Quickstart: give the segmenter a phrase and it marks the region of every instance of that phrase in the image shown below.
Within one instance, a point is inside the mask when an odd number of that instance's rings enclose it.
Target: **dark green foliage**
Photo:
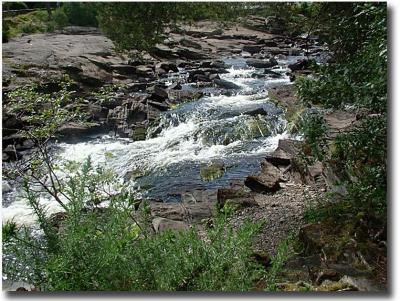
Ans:
[[[98,21],[102,30],[116,45],[121,50],[128,50],[132,49],[143,50],[147,50],[163,39],[163,32],[168,25],[173,25],[178,21],[195,21],[203,19],[228,20],[238,17],[242,5],[237,3],[200,3],[193,2],[189,3],[179,2],[133,2],[129,3],[103,3],[98,5]]]
[[[17,10],[28,9],[28,7],[26,3],[22,2],[4,2],[2,3],[3,9],[3,11],[8,10]]]
[[[51,257],[47,266],[47,271],[49,279],[48,290],[71,290],[75,291],[88,290],[117,291],[121,290],[142,291],[198,290],[203,291],[244,291],[251,288],[255,280],[262,276],[262,266],[250,260],[251,252],[251,239],[257,230],[257,226],[247,223],[236,233],[229,229],[225,229],[225,224],[223,220],[218,220],[212,229],[207,232],[211,241],[207,242],[202,241],[194,229],[183,233],[176,233],[168,232],[154,236],[143,237],[132,230],[127,222],[129,218],[113,210],[103,216],[94,215],[81,217],[77,223],[69,220],[62,238],[61,252]]]
[[[252,259],[252,238],[261,229],[261,224],[246,223],[235,231],[225,223],[229,212],[225,211],[214,220],[212,227],[208,229],[206,239],[200,237],[195,229],[178,233],[166,232],[155,235],[147,230],[149,225],[143,222],[138,223],[137,218],[146,221],[147,207],[135,210],[137,203],[127,187],[115,182],[115,176],[108,170],[100,166],[93,166],[89,159],[81,165],[75,162],[69,162],[63,167],[68,173],[68,177],[60,180],[59,190],[69,201],[65,206],[65,219],[55,225],[52,220],[45,217],[45,208],[39,204],[39,194],[26,187],[26,196],[38,219],[40,227],[43,231],[42,241],[32,237],[28,229],[17,231],[11,222],[4,230],[12,244],[8,243],[2,251],[16,255],[20,264],[29,266],[33,273],[24,276],[25,280],[42,290],[51,291],[83,291],[87,290],[116,291],[126,290],[135,291],[168,291],[172,290],[227,291],[248,291],[265,272],[263,266]],[[11,279],[18,279],[16,264],[6,259],[4,272]],[[97,206],[106,200],[108,204],[106,209],[102,209]]]
[[[97,17],[96,19],[97,13],[97,7],[98,3],[82,2],[65,2],[62,6],[62,10],[67,17],[69,24],[73,25],[82,26],[91,26],[98,27]]]
[[[323,116],[320,112],[316,111],[317,112],[306,112],[303,117],[300,123],[301,130],[305,137],[306,143],[310,145],[312,150],[313,155],[319,160],[323,160],[325,154],[327,150],[327,127],[324,120]]]
[[[324,6],[324,12],[320,27],[321,32],[325,33],[326,39],[334,53],[330,63],[316,69],[316,76],[312,78],[302,78],[297,81],[298,93],[301,100],[308,105],[317,104],[326,107],[343,108],[350,105],[357,113],[357,122],[347,131],[337,136],[331,143],[331,152],[326,152],[324,145],[319,143],[324,136],[320,131],[321,123],[311,119],[303,128],[306,140],[310,143],[316,156],[330,164],[346,186],[348,193],[346,200],[348,212],[366,211],[370,216],[378,216],[383,224],[386,220],[386,191],[387,187],[386,172],[387,150],[387,25],[386,3],[329,3]]]

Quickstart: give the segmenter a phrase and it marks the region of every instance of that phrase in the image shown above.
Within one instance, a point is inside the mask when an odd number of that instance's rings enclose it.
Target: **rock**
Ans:
[[[196,49],[200,49],[198,50],[202,49],[202,46],[198,43],[192,40],[183,38],[179,42],[180,45],[187,47],[195,48]]]
[[[127,75],[132,75],[136,73],[136,69],[134,66],[123,64],[113,64],[115,65],[110,65],[110,68],[114,71],[115,71],[120,74]]]
[[[237,85],[233,83],[226,80],[220,79],[215,78],[213,81],[214,83],[223,88],[228,89],[240,89],[240,86]]]
[[[346,275],[341,278],[339,282],[344,284],[355,288],[359,291],[363,291],[376,292],[381,291],[380,289],[369,280],[365,278],[359,277],[351,277]]]
[[[307,224],[301,228],[299,234],[299,238],[302,243],[304,246],[304,254],[312,254],[319,253],[320,249],[324,246],[324,242],[322,238],[325,230],[321,224]]]
[[[314,179],[319,176],[322,176],[323,174],[323,164],[319,161],[314,164],[310,166],[306,167],[308,168],[308,171],[311,177]]]
[[[161,86],[157,85],[155,86],[154,87],[154,92],[151,94],[150,99],[160,102],[162,102],[168,100],[168,93],[167,89]]]
[[[264,40],[260,40],[258,43],[268,47],[276,47],[278,46],[277,42],[276,42],[272,40],[266,39],[262,39]]]
[[[277,65],[277,63],[275,59],[271,60],[272,59],[267,60],[255,59],[250,59],[246,61],[247,65],[252,67],[259,68],[269,68],[273,67]]]
[[[192,223],[200,223],[203,219],[208,218],[213,216],[215,212],[216,196],[211,195],[204,192],[204,195],[198,196],[193,196],[192,192],[182,192],[182,198],[185,202],[177,203],[169,203],[151,202],[150,205],[151,211],[151,215],[157,217],[161,217],[178,221],[182,221]]]
[[[218,198],[218,190],[214,189],[202,189],[198,190],[188,191],[181,193],[181,199],[182,203],[186,204],[195,203],[216,203]]]
[[[273,78],[279,78],[283,75],[279,73],[268,69],[265,69],[264,72],[264,74],[270,75]]]
[[[179,57],[174,50],[164,45],[158,44],[152,48],[151,49],[149,52],[151,55],[162,59],[178,59]]]
[[[161,68],[167,72],[171,71],[173,72],[177,72],[179,71],[177,65],[175,63],[169,62],[162,62],[156,65],[157,68]]]
[[[269,155],[266,156],[266,160],[270,163],[277,167],[281,165],[286,166],[290,165],[292,157],[287,153],[281,149],[277,148],[274,152]]]
[[[207,59],[207,55],[204,54],[204,53],[197,51],[193,49],[185,48],[180,48],[176,50],[176,52],[179,58],[184,58],[192,60],[198,60]]]
[[[259,53],[262,49],[263,45],[244,45],[242,49],[242,50],[251,54]]]
[[[222,61],[218,61],[218,60],[216,61],[203,61],[200,65],[199,67],[202,68],[212,68],[221,69],[225,69],[229,66]]]
[[[161,111],[166,111],[170,109],[170,106],[167,104],[163,102],[159,102],[148,100],[147,103],[148,104],[155,108],[156,108]]]
[[[278,149],[285,151],[288,154],[292,157],[294,157],[298,155],[301,150],[301,148],[302,142],[297,140],[289,139],[280,139],[278,142]]]
[[[7,181],[3,180],[2,183],[2,193],[4,194],[9,192],[12,191],[12,187],[11,186]]]
[[[200,176],[203,181],[210,181],[214,180],[223,176],[225,172],[225,166],[223,161],[219,161],[215,160],[209,163],[209,164],[201,166],[200,169]]]
[[[279,183],[281,180],[281,174],[280,170],[270,163],[266,161],[262,163],[261,172],[257,175],[252,176],[248,176],[245,181],[245,185],[254,191],[259,192],[274,192],[280,189]]]
[[[175,103],[179,103],[183,102],[194,101],[198,99],[203,96],[203,92],[198,90],[169,90],[169,100]]]
[[[10,159],[10,157],[7,153],[3,152],[2,155],[2,161],[4,162],[8,162]]]
[[[181,83],[177,82],[179,83],[173,83],[172,85],[168,86],[168,90],[182,90],[182,86]]]
[[[258,108],[250,111],[247,111],[241,114],[246,115],[254,116],[261,115],[267,115],[267,112],[262,108]]]
[[[147,77],[152,77],[154,76],[153,69],[151,67],[147,66],[137,66],[135,71],[137,75]]]
[[[340,279],[340,275],[336,270],[332,269],[326,269],[319,272],[315,281],[317,285],[319,285],[324,281],[326,280],[337,281]]]
[[[60,135],[67,137],[65,138],[84,136],[82,135],[88,134],[90,127],[87,125],[82,124],[73,122],[70,122],[60,127],[59,131],[58,131]]]
[[[183,222],[160,217],[157,217],[153,219],[152,224],[154,229],[156,233],[161,233],[169,230],[174,231],[185,231],[189,229],[189,227],[187,223]]]
[[[290,71],[295,71],[307,69],[310,65],[310,60],[305,59],[301,59],[303,60],[300,60],[295,63],[288,65],[288,68],[292,70]]]

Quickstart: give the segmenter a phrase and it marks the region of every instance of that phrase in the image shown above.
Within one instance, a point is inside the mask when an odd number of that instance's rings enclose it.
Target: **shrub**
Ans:
[[[58,8],[52,14],[52,20],[53,20],[55,24],[55,28],[60,29],[68,25],[68,17],[63,10]]]
[[[57,187],[59,194],[64,196],[70,201],[65,204],[66,218],[55,227],[53,221],[45,216],[45,208],[39,202],[40,193],[25,186],[26,198],[33,209],[43,232],[42,239],[38,240],[27,229],[18,231],[12,223],[2,228],[9,242],[3,249],[4,254],[14,254],[20,257],[18,262],[8,261],[4,266],[6,275],[12,279],[18,280],[18,264],[31,266],[31,272],[24,274],[25,280],[43,290],[54,291],[82,291],[86,290],[117,291],[125,290],[136,291],[168,291],[175,290],[224,291],[242,291],[249,290],[255,281],[263,276],[264,270],[262,265],[252,260],[252,239],[259,230],[261,225],[247,222],[236,231],[226,225],[227,213],[225,212],[214,220],[213,227],[207,230],[207,239],[202,239],[195,229],[180,233],[166,232],[156,235],[148,231],[145,223],[137,223],[140,212],[146,208],[135,210],[137,203],[127,187],[115,182],[113,173],[101,166],[93,166],[89,159],[81,165],[75,162],[67,162],[64,167],[69,176],[59,180]],[[99,207],[105,200],[108,204],[106,209]]]
[[[97,16],[96,3],[82,2],[64,2],[62,8],[63,11],[68,18],[68,22],[73,25],[84,26],[93,26],[98,27]]]

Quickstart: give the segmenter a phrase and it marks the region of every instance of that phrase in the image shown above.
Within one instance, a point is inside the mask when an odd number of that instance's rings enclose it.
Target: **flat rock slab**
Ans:
[[[168,219],[168,218],[157,217],[153,219],[152,224],[154,229],[156,233],[160,233],[164,232],[168,230],[177,231],[184,231],[189,229],[189,225],[185,222]]]

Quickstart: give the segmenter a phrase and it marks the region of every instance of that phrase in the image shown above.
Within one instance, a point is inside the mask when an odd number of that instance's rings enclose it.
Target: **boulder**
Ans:
[[[265,69],[264,72],[264,74],[266,74],[270,76],[271,77],[275,78],[279,78],[283,75],[282,74],[269,69]]]
[[[156,233],[161,233],[169,230],[174,231],[185,231],[189,229],[189,225],[186,223],[182,221],[178,221],[169,219],[167,218],[157,217],[153,219],[152,224],[154,229]]]
[[[237,85],[229,81],[221,79],[215,78],[213,81],[215,84],[223,88],[228,89],[240,89],[240,86]]]
[[[250,59],[246,61],[247,65],[252,67],[259,68],[270,68],[275,66],[278,64],[275,59],[262,60],[260,59]]]
[[[266,160],[270,163],[277,167],[280,166],[286,166],[290,165],[292,157],[287,153],[281,149],[277,148],[276,150],[269,155],[266,156]]]
[[[280,170],[269,162],[265,161],[262,164],[261,172],[257,175],[252,175],[247,177],[244,184],[252,190],[260,193],[265,192],[274,192],[280,189],[279,183],[281,182],[281,174]]]
[[[288,65],[288,68],[292,71],[304,70],[308,68],[310,65],[310,60],[305,59],[301,59],[295,63]]]
[[[244,115],[256,116],[261,115],[267,115],[267,112],[262,108],[258,108],[256,109],[242,113]]]
[[[155,101],[162,102],[168,100],[168,92],[166,88],[162,86],[156,85],[155,87],[154,85],[154,90],[150,97],[150,99]]]

